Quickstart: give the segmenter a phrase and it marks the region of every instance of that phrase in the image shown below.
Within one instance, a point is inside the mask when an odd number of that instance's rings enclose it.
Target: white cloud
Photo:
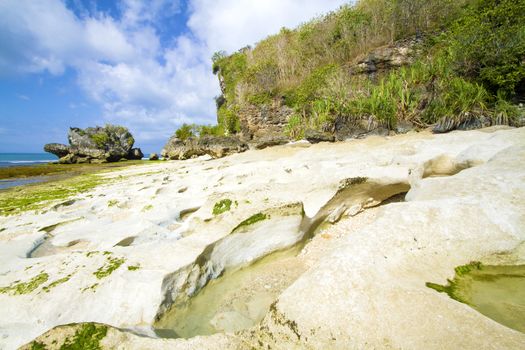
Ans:
[[[252,44],[271,34],[278,32],[283,27],[293,28],[317,16],[335,9],[349,1],[338,0],[267,0],[263,1],[257,0],[193,0],[191,3],[192,15],[188,21],[188,25],[198,38],[202,40],[211,51],[224,50],[231,52],[247,45]]]
[[[31,98],[26,95],[20,94],[16,94],[16,97],[20,99],[25,101],[29,101],[30,99]]]
[[[163,46],[159,37],[159,28],[163,20],[181,12],[180,1],[158,0],[122,0],[119,6],[122,15],[117,19],[96,11],[84,9],[78,17],[59,0],[2,0],[0,4],[0,75],[14,72],[31,73],[48,72],[59,76],[67,66],[78,71],[78,82],[88,95],[102,107],[106,121],[130,126],[139,142],[167,138],[181,122],[211,123],[215,122],[215,106],[213,97],[219,94],[218,82],[211,72],[211,55],[218,50],[234,51],[242,47],[256,42],[286,26],[293,27],[315,16],[335,9],[348,1],[337,0],[189,0],[187,7],[189,17],[186,31]]]

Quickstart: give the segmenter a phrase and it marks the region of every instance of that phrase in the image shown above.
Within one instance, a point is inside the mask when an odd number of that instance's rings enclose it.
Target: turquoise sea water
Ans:
[[[59,158],[51,154],[47,153],[0,153],[0,167],[16,166],[25,165],[32,165],[42,163],[46,163],[55,161]]]
[[[45,153],[0,153],[0,168],[4,167],[17,166],[25,166],[39,164],[43,164],[55,161],[59,158],[51,154]],[[43,181],[44,177],[31,177],[33,178],[21,179],[0,179],[0,190],[12,187],[17,186]]]

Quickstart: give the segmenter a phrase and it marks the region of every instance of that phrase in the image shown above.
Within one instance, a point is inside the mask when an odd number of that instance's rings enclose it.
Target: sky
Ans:
[[[135,145],[147,153],[159,151],[167,140],[182,123],[214,124],[216,120],[214,97],[220,94],[219,84],[211,69],[211,55],[220,50],[232,53],[243,47],[254,44],[284,27],[293,28],[318,15],[337,9],[348,0],[57,0],[0,0],[0,152],[41,152],[44,144],[52,142],[67,143],[68,127],[86,127],[110,123],[128,127],[136,139]]]

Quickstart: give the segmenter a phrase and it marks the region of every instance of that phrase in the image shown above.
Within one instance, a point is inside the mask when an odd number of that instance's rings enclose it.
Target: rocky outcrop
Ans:
[[[362,138],[373,135],[382,136],[387,136],[390,134],[390,130],[386,128],[374,118],[370,117],[366,119],[354,120],[352,118],[340,117],[336,117],[334,124],[334,133],[336,140],[341,141],[353,138]],[[400,123],[399,133],[405,133],[414,128],[414,126],[409,123]]]
[[[220,158],[231,154],[245,152],[248,148],[247,144],[243,142],[238,138],[233,136],[205,136],[198,138],[191,137],[185,140],[181,140],[174,135],[168,141],[161,153],[161,157],[173,160],[183,160],[205,155],[209,155],[214,158]]]
[[[151,153],[149,157],[149,160],[154,161],[159,160],[159,155],[156,153]]]
[[[283,135],[283,131],[288,122],[289,117],[293,114],[293,109],[283,104],[282,100],[274,100],[270,105],[248,105],[241,108],[239,114],[239,118],[241,129],[241,136],[243,140],[250,141],[250,140],[257,141],[262,139],[272,134],[278,134]]]
[[[69,146],[55,143],[47,144],[43,147],[45,151],[59,156],[59,163],[67,164],[78,163],[112,162],[124,159],[142,159],[143,155],[142,151],[138,148],[133,148],[135,140],[127,128],[119,126],[107,125],[104,127],[92,127],[84,129],[76,128],[70,128],[68,135]]]
[[[240,123],[242,139],[246,141],[252,141],[257,144],[265,144],[265,140],[269,138],[268,135],[284,135],[284,131],[290,117],[294,113],[293,109],[285,105],[282,99],[277,98],[266,104],[260,105],[249,104],[241,107],[238,114]],[[372,77],[377,73],[394,69],[411,64],[416,53],[415,45],[421,40],[415,38],[402,40],[390,45],[377,48],[369,52],[366,56],[349,67],[350,74],[366,74]],[[349,125],[348,118],[339,118],[335,129],[332,133],[337,140],[343,140],[347,138],[362,136],[378,128],[368,125],[364,127],[360,125]],[[317,137],[310,137],[314,142],[329,141],[333,141],[331,136],[325,135],[322,140],[317,140]],[[404,127],[403,132],[408,131]]]
[[[420,41],[414,37],[413,39],[402,40],[390,45],[380,47],[373,50],[355,64],[350,67],[351,74],[366,74],[371,75],[381,71],[385,71],[401,67],[412,63],[414,55],[414,46]]]
[[[466,114],[460,117],[442,117],[434,127],[432,131],[435,133],[444,133],[449,132],[453,130],[470,130],[479,129],[485,127],[491,126],[493,123],[492,119],[488,117],[482,115],[478,116]]]
[[[254,148],[259,150],[270,147],[287,144],[289,142],[290,142],[289,138],[281,134],[270,134],[258,139],[254,142],[252,144]]]
[[[329,133],[321,132],[315,130],[309,129],[305,131],[305,138],[308,142],[312,143],[329,142],[334,142],[335,140],[335,136]]]

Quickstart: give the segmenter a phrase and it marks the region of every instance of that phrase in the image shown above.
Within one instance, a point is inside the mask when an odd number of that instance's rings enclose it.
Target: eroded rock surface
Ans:
[[[354,65],[350,69],[353,74],[365,74],[372,75],[381,71],[387,71],[407,65],[413,62],[415,51],[415,46],[421,41],[416,38],[409,39],[398,41],[393,44],[380,47],[375,49],[368,53],[364,59],[360,60]]]
[[[162,162],[106,174],[112,181],[78,197],[69,205],[40,213],[29,212],[0,219],[0,324],[0,345],[8,350],[35,340],[52,348],[72,339],[82,325],[54,327],[72,323],[93,322],[108,325],[99,345],[103,348],[154,349],[349,348],[444,349],[524,348],[525,335],[500,324],[457,301],[426,286],[427,282],[446,284],[446,279],[454,277],[454,267],[478,261],[492,265],[525,264],[525,206],[525,129],[490,129],[437,135],[427,132],[389,137],[375,137],[334,144],[322,143],[303,148],[292,144],[259,151],[250,151],[220,159],[201,158],[180,162]],[[251,265],[266,255],[296,245],[301,252],[276,263],[283,275],[274,289],[270,274],[260,273],[252,288],[261,288],[257,296],[274,298],[266,309],[231,308],[226,300],[209,319],[214,330],[232,329],[238,332],[186,339],[158,339],[151,327],[172,308],[181,306],[206,290],[210,283]],[[44,242],[61,249],[47,249],[43,256],[30,257],[30,253]],[[241,325],[251,323],[242,317],[260,319],[260,310],[266,310],[261,322],[246,329]],[[407,191],[406,198],[378,205]],[[228,321],[239,322],[239,327],[228,328]],[[233,297],[243,300],[244,296],[233,293]]]

